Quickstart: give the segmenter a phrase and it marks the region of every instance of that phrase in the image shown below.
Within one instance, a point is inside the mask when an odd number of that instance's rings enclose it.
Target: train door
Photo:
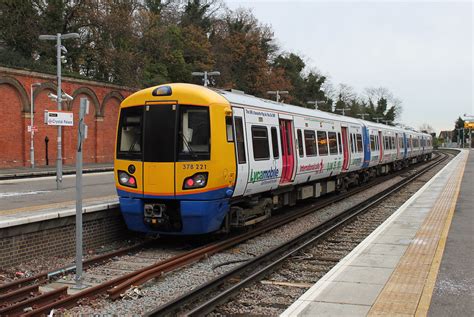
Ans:
[[[293,140],[292,133],[292,127],[293,125],[292,120],[282,119],[279,120],[280,124],[281,143],[282,153],[282,170],[280,184],[290,183],[292,181],[294,170],[295,161],[294,152]]]
[[[247,154],[248,152],[247,146],[245,140],[247,139],[246,136],[244,110],[240,108],[233,107],[234,132],[235,138],[235,146],[236,158],[237,168],[236,166],[237,173],[237,177],[236,184],[234,190],[234,196],[240,196],[244,194],[247,185],[249,169]]]
[[[396,151],[397,154],[396,155],[397,159],[401,158],[400,157],[400,149],[399,136],[397,132],[395,135],[395,137]]]
[[[379,144],[380,154],[379,152],[380,158],[380,162],[384,161],[383,160],[384,151],[383,150],[384,146],[384,142],[382,134],[382,131],[379,130],[378,132],[379,140]]]
[[[368,128],[366,126],[362,126],[362,134],[364,153],[364,158],[362,167],[366,169],[369,165],[371,157],[370,140]]]
[[[408,149],[406,133],[404,131],[403,136],[403,145],[404,153],[403,158],[406,159],[408,155]]]
[[[342,171],[346,171],[348,169],[349,165],[350,158],[349,155],[349,149],[348,138],[347,127],[341,127],[342,136],[343,156],[343,160]]]

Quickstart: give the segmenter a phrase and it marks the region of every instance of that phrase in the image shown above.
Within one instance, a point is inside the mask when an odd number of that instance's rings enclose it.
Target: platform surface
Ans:
[[[454,312],[445,305],[458,306],[457,316],[472,316],[473,288],[472,216],[473,210],[472,170],[474,166],[474,152],[463,150],[445,167],[402,206],[387,220],[285,311],[281,316],[399,316],[428,315],[445,316],[447,311]],[[455,259],[459,252],[464,252],[465,263],[460,263]],[[462,181],[466,190],[461,191],[461,197],[457,203]],[[469,243],[471,247],[466,250],[459,243]],[[456,215],[453,227],[449,231],[454,213]],[[454,282],[453,290],[445,286]],[[464,292],[463,296],[456,296],[457,291]],[[448,243],[444,258],[446,240]],[[451,236],[452,232],[458,233]]]
[[[0,180],[0,229],[2,228],[50,219],[70,216],[75,213],[76,196],[75,175],[64,175],[63,180],[62,189],[58,190],[56,188],[55,176],[35,178],[22,178],[16,179]],[[118,199],[115,187],[113,172],[90,173],[83,175],[83,200],[84,212],[91,212],[106,209],[118,207]]]

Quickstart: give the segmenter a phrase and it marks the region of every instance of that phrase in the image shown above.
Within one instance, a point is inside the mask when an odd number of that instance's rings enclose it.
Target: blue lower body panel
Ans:
[[[179,231],[163,232],[155,229],[144,221],[144,200],[137,198],[120,197],[120,205],[122,213],[128,228],[133,231],[149,233],[153,233],[177,235],[186,235],[203,234],[215,231],[219,229],[229,209],[228,198],[218,200],[200,201],[193,201],[185,200],[179,201],[179,209],[183,228]]]

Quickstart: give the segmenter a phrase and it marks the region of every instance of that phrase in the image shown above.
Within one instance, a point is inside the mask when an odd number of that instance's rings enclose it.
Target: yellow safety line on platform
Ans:
[[[446,226],[452,221],[450,216],[456,203],[461,181],[467,160],[466,156],[459,164],[457,168],[450,176],[443,189],[440,193],[433,207],[425,219],[391,276],[389,280],[382,290],[368,314],[369,316],[388,315],[401,315],[412,316],[416,314],[426,315],[429,303],[428,299],[421,296],[431,296],[436,278],[431,275],[433,271],[437,273],[447,235]],[[432,286],[426,285],[431,279],[434,281]]]
[[[466,158],[462,164],[460,175],[453,198],[451,205],[439,243],[430,270],[422,293],[421,298],[416,311],[415,316],[427,316],[430,305],[440,266],[442,258],[445,248],[450,228],[456,207],[457,202],[467,161],[468,155],[466,155]]]
[[[42,211],[61,208],[71,208],[75,207],[75,199],[70,201],[62,202],[50,204],[30,206],[13,209],[5,210],[0,210],[0,216],[2,216],[22,213],[23,212],[27,212]],[[90,198],[86,199],[83,199],[83,202],[90,203],[97,202],[99,203],[104,201],[111,200],[118,197],[115,195],[110,195],[110,196]],[[87,207],[86,205],[82,207]]]

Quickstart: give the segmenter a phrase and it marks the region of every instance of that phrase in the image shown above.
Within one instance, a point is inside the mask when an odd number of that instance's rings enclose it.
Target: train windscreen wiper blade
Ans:
[[[188,141],[182,132],[177,133],[179,134],[189,153],[194,160],[197,160],[198,158],[197,154],[192,150],[191,146],[190,146]]]

